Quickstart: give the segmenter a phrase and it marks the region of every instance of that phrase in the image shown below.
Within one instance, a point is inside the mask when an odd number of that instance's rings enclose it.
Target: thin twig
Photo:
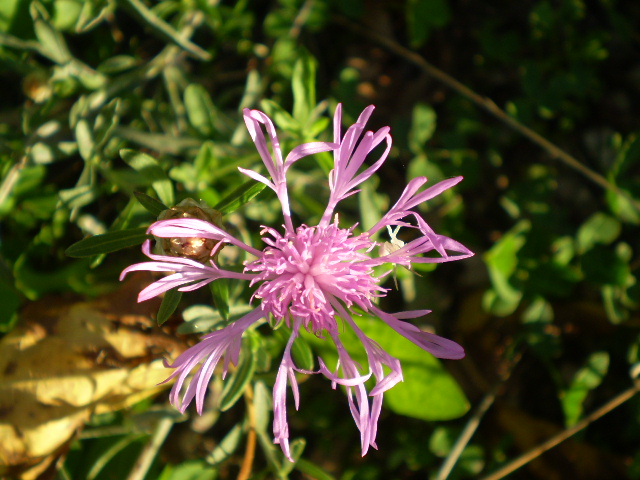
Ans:
[[[194,43],[181,32],[177,31],[174,27],[157,16],[140,0],[119,0],[122,5],[128,7],[132,11],[157,33],[160,37],[171,42],[180,47],[199,60],[204,61],[209,61],[212,57],[210,53]]]
[[[515,367],[519,362],[521,358],[520,353],[513,356],[511,353],[502,363],[502,368],[498,369],[502,372],[498,380],[491,390],[484,397],[468,421],[439,470],[435,480],[446,480],[453,469],[460,456],[477,429],[482,419],[486,413],[493,404],[499,391],[510,377]]]
[[[464,449],[472,437],[479,425],[482,418],[494,402],[499,388],[503,384],[499,384],[494,387],[491,392],[487,393],[482,400],[465,426],[449,454],[440,468],[435,480],[446,480],[451,472]]]
[[[289,32],[289,37],[293,39],[297,38],[301,32],[302,28],[306,21],[311,11],[313,4],[313,0],[306,0],[300,9],[295,19]]]
[[[245,453],[240,471],[237,478],[239,480],[246,480],[250,477],[253,463],[255,456],[256,442],[255,419],[255,412],[253,390],[251,385],[247,385],[244,395],[247,408],[247,416],[249,424],[249,430],[247,436],[247,441]]]
[[[144,447],[130,473],[126,480],[143,480],[145,477],[153,461],[175,422],[175,417],[168,415],[159,420],[152,436]]]
[[[562,442],[581,430],[585,428],[593,422],[630,399],[640,391],[640,382],[636,382],[634,386],[618,395],[601,407],[584,418],[574,426],[563,431],[552,437],[535,448],[515,459],[506,465],[489,475],[481,480],[498,480],[503,478],[511,473]]]
[[[465,97],[489,113],[545,150],[551,158],[558,159],[566,165],[580,173],[596,184],[625,198],[640,212],[640,202],[598,173],[585,166],[578,160],[533,130],[527,127],[498,107],[491,99],[478,94],[451,76],[431,64],[418,54],[404,47],[393,40],[378,33],[373,29],[367,29],[344,18],[339,16],[335,18],[337,22],[363,36],[368,37],[397,55],[404,58],[419,67],[426,73]]]

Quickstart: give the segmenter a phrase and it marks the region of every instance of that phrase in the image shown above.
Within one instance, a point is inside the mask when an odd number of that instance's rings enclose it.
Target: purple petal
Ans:
[[[370,309],[377,315],[395,331],[413,343],[437,357],[447,359],[459,359],[464,358],[465,354],[464,349],[457,343],[445,338],[426,332],[421,331],[418,327],[403,321],[399,320],[394,316],[383,311],[374,306]]]
[[[312,154],[336,150],[340,146],[336,143],[326,142],[309,142],[295,147],[287,156],[285,163],[285,171],[295,162],[301,158]]]
[[[222,329],[213,332],[202,337],[201,341],[181,354],[172,364],[166,364],[170,368],[176,368],[163,383],[177,377],[177,382],[173,385],[170,395],[170,402],[183,413],[195,396],[198,414],[202,413],[206,388],[218,362],[224,358],[225,366],[231,361],[237,365],[242,335],[250,326],[264,316],[260,307],[256,309]],[[204,360],[204,363],[189,383],[181,400],[180,393],[187,377],[193,368]]]

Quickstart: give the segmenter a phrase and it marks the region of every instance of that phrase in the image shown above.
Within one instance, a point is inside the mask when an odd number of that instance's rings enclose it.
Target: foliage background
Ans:
[[[354,1],[308,0],[253,1],[9,0],[0,4],[0,220],[0,329],[15,333],[27,308],[47,308],[52,295],[71,303],[81,299],[125,298],[134,287],[118,287],[120,269],[142,258],[138,248],[71,259],[64,250],[86,236],[147,226],[155,219],[132,195],[141,191],[171,206],[190,196],[216,206],[245,181],[235,167],[257,165],[259,159],[243,128],[241,108],[261,108],[273,117],[287,146],[328,135],[328,113],[340,101],[351,120],[369,103],[377,105],[370,128],[391,125],[395,145],[376,186],[369,184],[360,202],[345,202],[343,214],[366,225],[374,213],[395,200],[410,177],[427,174],[431,182],[459,174],[466,178],[454,191],[424,207],[435,230],[456,238],[476,252],[474,259],[418,273],[398,271],[401,293],[391,293],[387,309],[430,308],[435,330],[466,346],[467,359],[444,365],[399,347],[407,382],[387,399],[379,429],[379,450],[360,459],[357,434],[343,396],[315,377],[302,384],[301,411],[289,414],[303,459],[292,470],[261,436],[255,456],[247,452],[249,411],[273,378],[270,358],[278,359],[285,337],[256,330],[247,341],[244,358],[258,358],[238,381],[237,405],[218,417],[217,405],[210,405],[211,422],[203,427],[171,414],[163,394],[125,409],[93,415],[87,428],[50,457],[49,478],[230,478],[243,475],[242,462],[250,458],[254,478],[444,478],[443,461],[462,453],[449,478],[480,478],[567,428],[633,385],[633,371],[639,360],[638,299],[640,170],[638,33],[640,5],[616,0],[563,0],[476,2],[458,0]],[[512,478],[640,478],[638,400],[634,397],[566,442],[514,473]],[[232,284],[213,309],[194,310],[193,304],[212,304],[209,296],[184,297],[167,324],[147,328],[192,343],[193,318],[210,327],[224,315],[224,299],[239,309],[247,300]],[[306,222],[321,214],[327,159],[320,156],[292,176],[293,210]],[[225,223],[250,240],[260,225],[280,222],[275,198],[264,192],[238,210],[246,198],[229,207]],[[490,408],[463,451],[452,448],[455,440],[482,403]],[[149,449],[150,439],[160,439],[141,475],[133,465]],[[218,448],[224,437],[237,448],[228,456]],[[522,125],[540,134],[532,142]],[[146,363],[163,355],[157,350],[146,357]],[[155,315],[156,304],[142,315]],[[307,345],[322,349],[311,337]]]

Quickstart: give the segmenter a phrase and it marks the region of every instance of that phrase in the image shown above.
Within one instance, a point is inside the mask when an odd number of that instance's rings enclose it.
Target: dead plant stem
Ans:
[[[497,480],[502,479],[516,470],[562,442],[586,427],[601,417],[630,399],[640,391],[640,382],[636,382],[634,386],[621,393],[571,427],[560,432],[546,441],[502,467],[496,471],[481,480]]]

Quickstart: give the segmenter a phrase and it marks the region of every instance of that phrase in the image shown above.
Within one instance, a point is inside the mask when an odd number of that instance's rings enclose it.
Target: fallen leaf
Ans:
[[[158,327],[150,314],[158,305],[138,305],[132,292],[140,291],[134,280],[110,296],[91,302],[87,302],[50,298],[31,303],[22,311],[18,327],[0,341],[0,475],[27,480],[42,478],[43,472],[50,471],[53,462],[64,455],[75,435],[92,415],[121,409],[154,395],[169,385],[159,385],[169,375],[162,363],[162,357],[174,358],[187,347],[166,328]]]

